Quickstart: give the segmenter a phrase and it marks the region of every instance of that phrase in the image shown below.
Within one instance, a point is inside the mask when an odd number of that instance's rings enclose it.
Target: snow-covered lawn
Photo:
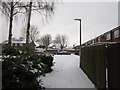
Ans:
[[[73,55],[55,55],[54,58],[55,65],[53,66],[53,70],[52,72],[47,74],[45,77],[40,77],[42,78],[43,86],[45,86],[45,88],[95,88],[91,81],[88,78],[79,67],[79,61],[80,63],[79,56]]]

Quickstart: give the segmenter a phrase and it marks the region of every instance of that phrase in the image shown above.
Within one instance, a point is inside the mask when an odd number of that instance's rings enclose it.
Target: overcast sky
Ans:
[[[49,23],[47,23],[43,26],[39,17],[41,16],[34,14],[32,16],[31,24],[37,26],[40,33],[39,37],[40,36],[42,36],[45,34],[51,34],[54,40],[55,35],[58,34],[58,33],[67,35],[69,40],[69,45],[74,45],[72,44],[79,45],[79,22],[74,20],[76,18],[80,18],[82,21],[82,43],[83,43],[91,39],[96,37],[101,34],[110,30],[118,26],[118,3],[116,2],[63,2],[61,3],[57,3],[56,6],[54,13],[54,15],[51,20],[50,18],[49,21],[48,19]],[[8,32],[7,27],[7,21],[3,19],[1,23],[1,18],[0,17],[0,22],[2,26],[1,25],[0,27],[2,27],[2,35],[0,39],[0,42],[6,39],[7,39]],[[13,32],[13,36],[17,38],[21,37],[20,36],[20,32],[23,21],[18,21],[14,23]],[[1,17],[4,18],[4,17],[5,16]],[[19,19],[23,20],[20,18],[19,18]],[[0,33],[1,35],[1,31]]]

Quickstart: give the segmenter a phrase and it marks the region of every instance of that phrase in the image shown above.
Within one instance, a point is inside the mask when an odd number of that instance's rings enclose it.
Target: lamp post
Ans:
[[[80,23],[80,50],[81,50],[81,19],[73,19],[79,21]],[[80,51],[80,52],[81,52],[81,51]]]
[[[79,21],[80,23],[80,61],[81,59],[81,19],[73,19]],[[81,63],[80,66],[78,67],[81,67]]]
[[[73,19],[79,21],[80,23],[80,47],[81,45],[81,19]]]

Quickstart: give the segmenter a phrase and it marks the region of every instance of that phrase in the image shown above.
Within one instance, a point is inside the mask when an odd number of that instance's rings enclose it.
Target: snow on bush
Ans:
[[[42,88],[40,84],[42,82],[40,82],[41,80],[38,81],[37,79],[39,76],[44,74],[49,71],[49,70],[53,64],[51,64],[53,59],[51,56],[45,56],[44,54],[44,56],[36,54],[36,53],[28,48],[23,50],[16,49],[12,48],[8,48],[4,50],[3,49],[3,53],[2,60],[3,58],[2,65],[2,79],[3,77],[2,84],[2,88],[3,90],[6,89],[13,89],[20,88],[18,89],[30,88],[34,89],[38,90],[36,89],[40,89]],[[48,62],[50,63],[47,63]]]

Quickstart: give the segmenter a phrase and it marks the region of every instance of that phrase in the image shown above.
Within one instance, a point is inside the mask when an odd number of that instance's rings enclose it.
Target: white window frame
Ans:
[[[110,40],[111,38],[111,34],[109,33],[107,33],[106,38],[106,40]]]
[[[92,43],[93,45],[95,42],[93,38]]]
[[[13,46],[13,43],[11,43],[11,46]]]
[[[114,38],[118,38],[119,36],[119,32],[120,34],[119,30],[115,30],[117,31],[114,31]]]
[[[15,43],[15,46],[17,46],[17,43]]]
[[[21,46],[23,46],[23,43],[18,44]]]
[[[98,42],[102,41],[101,40],[101,37],[98,37]]]

